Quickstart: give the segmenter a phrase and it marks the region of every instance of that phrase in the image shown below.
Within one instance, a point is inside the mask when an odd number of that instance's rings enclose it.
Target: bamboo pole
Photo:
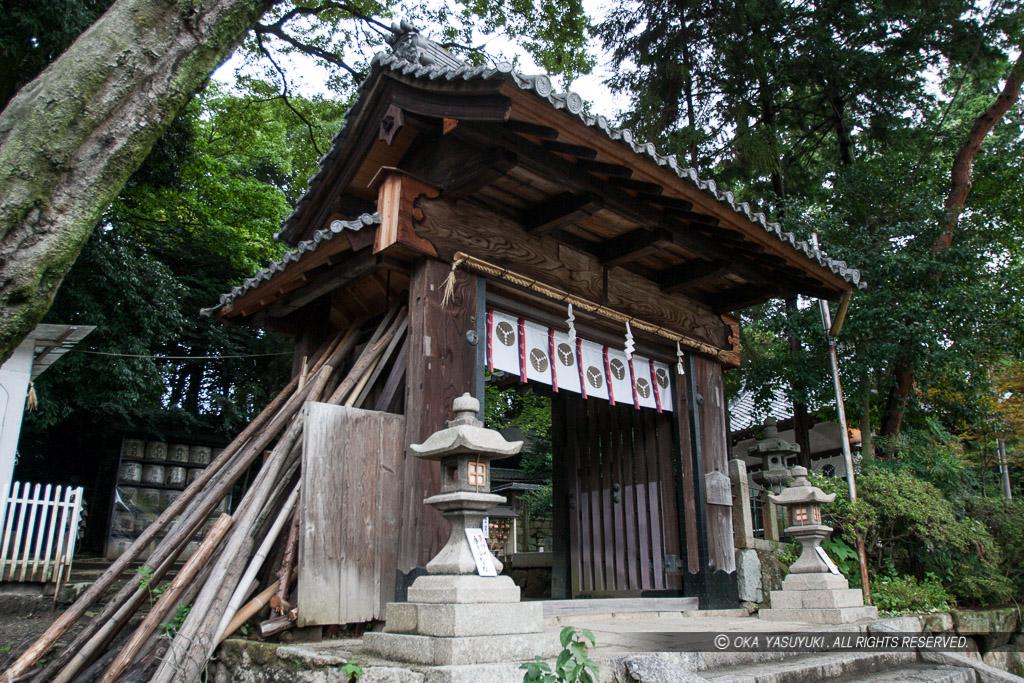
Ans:
[[[368,345],[350,370],[346,377],[326,402],[333,404],[337,404],[352,391],[354,385],[363,377],[371,363],[382,353],[401,324],[404,313],[404,308],[398,319],[386,333],[382,334],[378,340],[372,344]]]
[[[276,580],[266,589],[241,608],[227,626],[221,639],[222,641],[230,636],[250,618],[264,607],[268,606],[271,596],[275,593],[278,588],[278,583]]]
[[[249,594],[249,585],[256,577],[285,524],[290,521],[293,512],[299,495],[300,484],[296,484],[284,506],[281,510],[242,577],[235,592],[228,604],[218,630],[218,643],[223,641],[225,632],[232,617],[241,607],[242,603]]]
[[[100,683],[113,683],[129,667],[143,645],[177,601],[185,589],[208,561],[232,524],[231,515],[222,514],[200,545],[195,555],[192,556],[171,582],[102,678]]]
[[[237,583],[237,578],[244,568],[244,563],[254,543],[252,534],[275,486],[283,487],[285,483],[279,479],[289,455],[294,451],[297,458],[299,438],[302,431],[303,415],[296,416],[284,437],[280,440],[236,513],[236,525],[189,614],[172,643],[166,657],[154,676],[153,681],[167,683],[174,681],[196,681],[203,665],[216,645],[214,630],[217,626],[227,602]],[[311,385],[322,385],[326,378],[322,377]],[[222,595],[226,589],[229,595]]]
[[[143,533],[124,554],[9,667],[3,678],[15,678],[26,672],[99,599],[129,565],[170,522],[201,494],[202,503],[190,509],[191,515],[205,518],[251,465],[256,456],[275,438],[302,406],[314,385],[311,381],[299,391],[297,376],[261,412],[175,501]],[[130,600],[141,583],[141,576],[137,575],[106,605],[104,609],[46,669],[52,673],[69,661],[92,636],[106,628],[108,619]],[[317,352],[318,357],[310,374],[326,378],[354,347],[358,330],[355,326]],[[155,550],[147,565],[158,565],[180,545],[184,535],[179,520],[177,532],[172,531]],[[226,468],[226,475],[208,492],[205,487]],[[49,680],[37,676],[37,680]]]
[[[297,507],[294,512],[285,548],[284,555],[278,575],[278,590],[276,596],[280,606],[286,602],[287,592],[291,582],[291,576],[297,556],[298,534],[300,524],[301,510]],[[277,610],[282,614],[287,610],[281,607]]]

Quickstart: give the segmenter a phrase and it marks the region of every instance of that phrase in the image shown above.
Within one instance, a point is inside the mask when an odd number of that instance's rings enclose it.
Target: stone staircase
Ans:
[[[694,671],[667,657],[656,654],[627,656],[616,662],[607,662],[609,674],[613,672],[616,683],[815,683],[1020,683],[1023,679],[961,655],[948,653],[883,652],[885,653],[816,653],[785,656],[750,653],[704,653],[709,656]]]

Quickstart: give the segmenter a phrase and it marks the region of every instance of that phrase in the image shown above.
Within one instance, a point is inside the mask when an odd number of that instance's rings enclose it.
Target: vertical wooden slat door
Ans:
[[[559,396],[562,433],[556,441],[562,445],[569,498],[569,564],[572,597],[624,597],[677,591],[682,588],[680,576],[664,572],[664,555],[680,552],[675,475],[672,460],[674,435],[670,414],[576,397]]]

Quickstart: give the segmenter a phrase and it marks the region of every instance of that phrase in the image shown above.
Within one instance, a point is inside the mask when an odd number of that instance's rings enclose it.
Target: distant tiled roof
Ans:
[[[263,269],[234,288],[229,292],[220,296],[219,305],[209,309],[203,309],[203,313],[207,314],[243,295],[276,275],[284,271],[292,264],[300,260],[301,256],[316,250],[321,244],[333,240],[335,236],[346,231],[358,231],[365,227],[380,224],[381,218],[379,213],[364,214],[353,220],[347,221],[335,220],[326,228],[316,232],[311,239],[299,243],[296,248],[284,254],[282,258]]]
[[[639,143],[631,130],[616,128],[603,116],[591,116],[584,113],[584,101],[580,95],[570,92],[555,92],[549,75],[526,75],[514,70],[511,64],[504,62],[494,65],[472,66],[462,63],[420,33],[406,32],[393,42],[393,54],[377,53],[372,60],[370,75],[361,85],[354,105],[346,114],[345,123],[335,137],[331,148],[321,159],[318,172],[310,178],[308,187],[276,236],[283,237],[293,227],[311,199],[312,194],[322,183],[348,135],[351,123],[361,110],[366,92],[380,70],[386,71],[417,79],[433,81],[466,81],[503,79],[548,101],[554,108],[574,115],[588,126],[601,131],[610,138],[628,146],[636,154],[645,155],[660,166],[669,168],[679,177],[689,182],[759,227],[841,277],[859,289],[866,289],[859,270],[850,267],[843,261],[832,259],[806,241],[798,240],[792,233],[782,231],[778,223],[769,221],[763,212],[752,210],[748,202],[737,202],[732,192],[719,190],[714,180],[701,179],[696,170],[681,164],[675,155],[660,155],[653,143]]]
[[[775,389],[766,410],[757,410],[755,403],[754,392],[746,389],[742,389],[728,402],[730,435],[735,433],[763,425],[765,418],[772,417],[779,421],[785,420],[792,416],[792,403],[782,389]]]

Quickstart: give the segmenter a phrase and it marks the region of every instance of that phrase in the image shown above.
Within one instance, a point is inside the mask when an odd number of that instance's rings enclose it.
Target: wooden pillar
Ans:
[[[569,499],[575,483],[570,480],[570,476],[577,476],[575,471],[569,472],[567,453],[567,400],[564,393],[554,395],[551,401],[552,413],[552,554],[551,599],[571,599],[570,558],[570,527],[572,510]],[[528,545],[524,542],[524,550],[528,550]]]
[[[732,503],[728,482],[728,442],[722,367],[714,360],[690,354],[688,372],[691,407],[691,429],[694,435],[691,439],[699,444],[694,460],[694,484],[696,488],[698,508],[703,506],[706,540],[706,562],[702,568],[706,576],[706,602],[702,600],[701,608],[718,608],[735,607],[738,603],[732,523]]]
[[[437,511],[423,504],[423,499],[439,492],[440,470],[438,462],[423,461],[412,455],[406,447],[412,443],[422,443],[427,436],[445,426],[446,420],[453,419],[452,405],[455,398],[466,392],[477,392],[476,373],[483,370],[477,367],[477,344],[483,342],[467,332],[476,332],[478,277],[461,271],[456,272],[454,295],[444,308],[441,304],[444,283],[451,270],[450,265],[428,257],[414,264],[410,277],[408,351],[405,406],[406,434],[402,468],[401,528],[398,553],[398,569],[403,572],[424,566],[443,545],[448,535],[448,525]]]

